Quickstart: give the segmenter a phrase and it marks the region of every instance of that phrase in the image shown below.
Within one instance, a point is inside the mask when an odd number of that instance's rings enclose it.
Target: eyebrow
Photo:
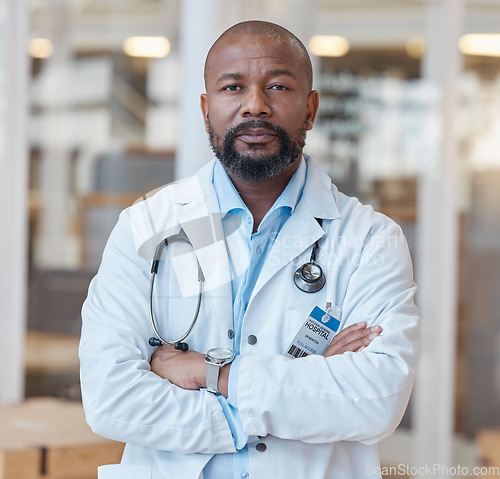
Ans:
[[[222,74],[218,77],[217,82],[219,82],[227,80],[240,80],[242,77],[242,75],[238,73],[226,73]]]
[[[271,77],[280,76],[286,76],[295,79],[296,77],[291,70],[285,70],[277,69],[275,70],[271,70],[267,72],[267,75]],[[222,74],[218,77],[217,82],[228,80],[241,80],[243,77],[243,75],[239,73],[232,73],[228,72]]]
[[[288,70],[272,70],[268,72],[269,77],[270,76],[287,76],[295,79],[296,77],[292,71]]]

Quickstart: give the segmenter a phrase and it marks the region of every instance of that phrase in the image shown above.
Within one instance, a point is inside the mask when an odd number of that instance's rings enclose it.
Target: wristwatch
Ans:
[[[207,391],[215,394],[219,394],[218,386],[219,372],[221,367],[232,362],[235,355],[230,349],[224,348],[212,348],[205,355],[205,361],[207,366],[206,377],[206,385]]]

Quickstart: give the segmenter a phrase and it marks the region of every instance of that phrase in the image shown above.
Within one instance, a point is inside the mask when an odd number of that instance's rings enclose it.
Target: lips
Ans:
[[[247,143],[261,143],[269,141],[276,137],[276,133],[271,130],[263,128],[248,128],[238,133],[237,138]]]

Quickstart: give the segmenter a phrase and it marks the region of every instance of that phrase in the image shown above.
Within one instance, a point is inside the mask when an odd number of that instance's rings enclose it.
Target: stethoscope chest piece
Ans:
[[[311,261],[304,264],[297,269],[294,275],[294,281],[296,286],[301,290],[308,293],[314,293],[321,290],[325,286],[326,279],[321,267],[315,261]]]
[[[319,247],[319,239],[313,245],[311,255],[309,261],[305,263],[296,270],[294,276],[294,281],[297,288],[306,293],[314,293],[319,291],[325,286],[326,278],[320,265],[316,261],[317,252]],[[315,218],[320,226],[322,225],[322,219]]]

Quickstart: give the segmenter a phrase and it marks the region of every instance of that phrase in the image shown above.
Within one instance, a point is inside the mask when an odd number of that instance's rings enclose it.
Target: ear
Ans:
[[[205,129],[207,133],[209,132],[208,119],[208,102],[207,95],[208,94],[204,93],[200,95],[200,106],[205,126]]]
[[[316,90],[312,90],[308,95],[307,104],[307,130],[311,130],[313,127],[318,109],[319,105],[319,94]]]

